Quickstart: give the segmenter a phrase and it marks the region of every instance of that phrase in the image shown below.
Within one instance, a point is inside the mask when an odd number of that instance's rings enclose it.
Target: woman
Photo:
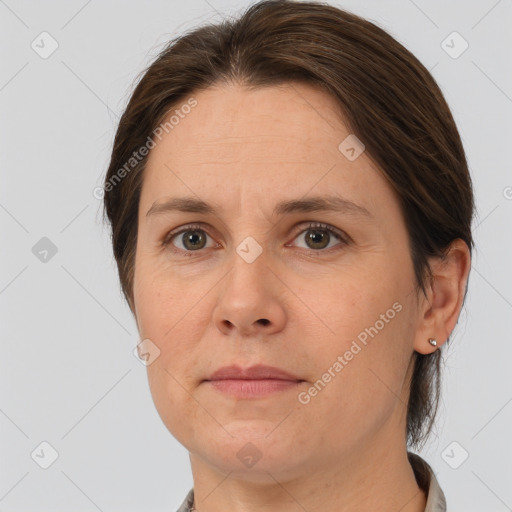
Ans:
[[[150,388],[157,410],[170,433],[189,450],[194,485],[179,510],[220,511],[445,511],[445,497],[429,464],[409,449],[421,447],[431,430],[439,397],[440,355],[456,324],[465,297],[472,247],[473,192],[464,151],[453,117],[434,79],[415,57],[383,30],[359,17],[322,3],[271,0],[257,3],[236,20],[199,28],[171,42],[141,78],[119,123],[105,185],[105,210],[112,227],[112,241],[123,291],[135,317],[147,359]]]

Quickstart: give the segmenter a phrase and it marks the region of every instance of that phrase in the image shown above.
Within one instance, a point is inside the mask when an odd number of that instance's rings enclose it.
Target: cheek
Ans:
[[[198,379],[197,370],[197,362],[203,359],[200,342],[204,337],[204,331],[211,316],[209,312],[212,306],[205,296],[212,285],[203,278],[191,279],[181,278],[170,272],[168,268],[164,269],[159,261],[152,261],[148,258],[136,267],[134,282],[134,300],[140,339],[149,339],[158,347],[159,355],[155,363],[148,367],[148,373],[156,384],[165,386],[165,378],[159,380],[156,375],[159,371],[169,382],[168,387],[183,386],[190,390],[194,384],[194,378]]]
[[[155,407],[162,421],[171,434],[182,444],[186,446],[190,445],[190,440],[194,438],[196,429],[201,427],[197,417],[198,411],[197,402],[191,398],[192,396],[189,390],[189,386],[182,374],[176,374],[175,368],[171,368],[159,358],[153,364],[148,367],[148,379],[150,391]]]
[[[391,272],[382,272],[375,266],[370,270],[341,274],[323,287],[324,293],[319,293],[319,287],[304,287],[302,297],[305,303],[310,304],[320,321],[314,322],[318,330],[315,337],[312,330],[307,333],[310,340],[321,338],[322,350],[314,351],[304,347],[315,360],[312,393],[311,404],[320,411],[329,411],[324,420],[338,425],[338,431],[353,428],[355,422],[366,429],[378,428],[397,404],[397,397],[402,394],[405,375],[412,352],[412,316],[414,312],[410,303],[409,276],[403,273],[401,277]],[[304,319],[296,318],[296,322],[304,324]]]
[[[294,289],[302,304],[297,303],[301,311],[308,308],[307,317],[302,316],[294,318],[298,324],[303,324],[306,318],[314,320],[324,337],[322,345],[335,351],[349,346],[351,341],[359,338],[362,343],[367,339],[372,339],[371,334],[375,334],[375,326],[379,334],[389,332],[403,308],[404,291],[407,287],[406,281],[385,271],[386,266],[374,261],[372,265],[355,267],[348,269],[339,269],[319,278],[305,280]]]
[[[184,297],[183,291],[176,284],[176,280],[173,285],[169,276],[162,267],[162,258],[155,258],[137,250],[134,278],[134,300],[137,319],[140,335],[145,337],[159,339],[172,327],[173,320],[178,317],[181,310]]]
[[[134,296],[140,339],[150,339],[158,349],[159,355],[147,368],[149,386],[153,401],[160,417],[171,434],[181,443],[187,443],[197,423],[194,419],[197,412],[197,404],[191,397],[197,377],[194,373],[195,363],[202,358],[196,341],[200,338],[200,332],[194,332],[194,326],[200,326],[195,321],[197,316],[202,311],[200,307],[190,308],[197,300],[177,288],[175,282],[171,285],[170,280],[160,277],[147,266],[141,265],[136,273],[134,288]]]
[[[191,355],[194,336],[190,328],[197,308],[192,308],[190,294],[177,290],[178,286],[174,282],[171,287],[168,281],[152,277],[145,276],[141,272],[134,296],[140,339],[150,339],[158,348],[160,352],[157,366],[163,366],[171,372],[177,371]],[[149,373],[154,369],[148,368]]]

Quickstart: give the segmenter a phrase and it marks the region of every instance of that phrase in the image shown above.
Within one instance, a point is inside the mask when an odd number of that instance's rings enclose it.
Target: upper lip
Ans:
[[[234,365],[222,367],[215,371],[206,379],[207,381],[232,379],[249,380],[275,379],[293,381],[300,381],[303,380],[279,368],[260,364],[258,364],[244,369],[238,366]]]

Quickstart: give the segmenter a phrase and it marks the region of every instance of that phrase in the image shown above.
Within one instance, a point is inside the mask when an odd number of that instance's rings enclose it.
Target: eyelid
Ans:
[[[339,238],[341,242],[347,244],[352,240],[346,233],[335,227],[325,223],[314,221],[301,222],[294,230],[293,233],[294,233],[293,238],[295,239],[298,235],[304,231],[317,229],[326,231],[334,235]],[[329,250],[319,251],[312,251],[317,252],[326,252]]]

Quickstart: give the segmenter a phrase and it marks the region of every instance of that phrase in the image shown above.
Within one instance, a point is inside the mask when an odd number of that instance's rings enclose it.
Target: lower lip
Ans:
[[[216,389],[226,394],[241,398],[252,398],[266,396],[278,392],[295,389],[302,381],[294,381],[274,379],[225,379],[226,380],[206,381]]]

